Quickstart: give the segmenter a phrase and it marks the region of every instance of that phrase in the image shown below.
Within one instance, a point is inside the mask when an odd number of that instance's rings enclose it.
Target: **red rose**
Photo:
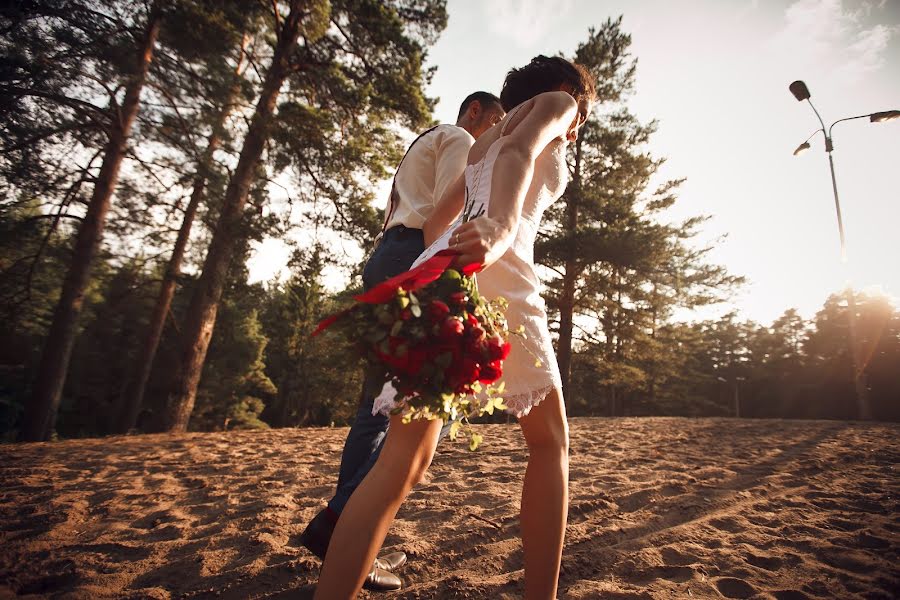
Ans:
[[[406,341],[405,338],[392,335],[388,337],[388,342],[390,353],[395,355],[398,354],[397,349],[404,345]]]
[[[467,326],[466,334],[471,338],[477,340],[481,339],[485,335],[485,331],[479,324]]]
[[[429,314],[434,321],[439,321],[449,314],[450,310],[446,303],[436,299],[431,301],[428,308]]]
[[[405,364],[401,366],[401,370],[408,375],[414,375],[418,374],[428,357],[428,352],[419,347],[416,347],[409,350],[406,356],[406,360]]]
[[[478,356],[479,358],[486,353],[485,343],[482,331],[480,336],[466,335],[465,351],[469,354]]]
[[[472,327],[476,326],[480,326],[481,323],[476,316],[468,312],[466,319],[467,323]]]
[[[502,375],[502,367],[501,362],[498,360],[481,366],[478,380],[482,383],[486,384],[490,384],[498,380]]]
[[[455,392],[461,392],[463,387],[467,387],[479,380],[480,370],[479,364],[475,360],[465,357],[454,363],[449,372],[449,381]]]
[[[450,295],[449,299],[454,305],[461,306],[469,299],[465,292],[456,292]]]
[[[506,341],[499,335],[494,335],[487,339],[486,349],[489,361],[504,360],[508,357],[511,347],[510,343]]]
[[[451,341],[464,333],[464,326],[462,321],[457,317],[450,317],[443,321],[440,332],[440,338],[445,341]]]

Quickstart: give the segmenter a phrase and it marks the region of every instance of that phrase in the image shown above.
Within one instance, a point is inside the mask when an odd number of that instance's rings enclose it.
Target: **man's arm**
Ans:
[[[425,221],[423,225],[424,242],[426,247],[430,246],[453,222],[462,210],[465,198],[465,176],[464,171],[457,179],[445,192],[436,205],[434,211]]]
[[[461,211],[463,206],[465,185],[464,173],[469,151],[475,140],[462,128],[448,129],[440,132],[435,144],[435,185],[433,197],[435,201],[434,209],[423,225],[426,247],[446,230]]]

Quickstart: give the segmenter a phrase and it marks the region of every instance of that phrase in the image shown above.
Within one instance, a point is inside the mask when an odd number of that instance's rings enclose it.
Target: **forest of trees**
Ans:
[[[400,130],[423,130],[433,119],[426,54],[448,22],[444,0],[34,0],[0,7],[0,439],[38,440],[117,433],[346,424],[356,411],[362,371],[346,346],[331,336],[308,337],[318,320],[342,305],[360,288],[360,267],[337,250],[336,239],[368,248],[381,222],[371,182],[386,179],[401,156]],[[710,250],[695,239],[707,217],[672,223],[665,213],[676,201],[681,179],[654,184],[662,159],[646,152],[656,123],[641,123],[627,110],[637,67],[619,18],[591,28],[573,57],[598,75],[599,103],[570,155],[571,180],[565,195],[548,213],[536,250],[547,284],[547,296],[570,415],[733,415],[738,401],[741,416],[856,418],[858,411],[853,358],[849,348],[847,291],[833,296],[810,322],[790,310],[769,326],[741,321],[733,314],[699,324],[675,321],[678,311],[726,301],[743,280],[708,260]],[[855,294],[858,360],[872,417],[900,419],[900,312],[880,297]],[[247,263],[253,243],[271,237],[292,241],[296,230],[305,232],[294,248],[287,280],[249,285]],[[325,266],[341,268],[349,281],[345,291],[327,289],[322,273]]]

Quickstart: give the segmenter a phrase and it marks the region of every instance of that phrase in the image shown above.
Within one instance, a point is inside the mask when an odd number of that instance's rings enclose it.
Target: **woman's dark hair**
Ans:
[[[594,99],[596,92],[595,80],[592,74],[582,66],[571,62],[561,57],[550,57],[539,55],[531,60],[528,65],[508,71],[500,96],[501,106],[507,111],[541,93],[558,89],[561,84],[569,84],[573,89],[575,99],[579,101],[584,98]]]

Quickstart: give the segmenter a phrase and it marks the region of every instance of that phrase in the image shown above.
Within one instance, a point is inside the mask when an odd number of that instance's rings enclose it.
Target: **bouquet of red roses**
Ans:
[[[505,408],[501,395],[504,385],[493,386],[502,376],[502,364],[510,350],[508,326],[504,314],[507,304],[502,297],[489,301],[480,295],[473,274],[478,265],[460,269],[450,268],[455,255],[446,250],[415,268],[389,280],[356,297],[357,304],[323,321],[313,335],[329,327],[336,329],[352,340],[372,373],[383,382],[390,382],[396,391],[396,414],[403,414],[404,420],[440,418],[452,422],[450,438],[455,438],[468,418]],[[470,446],[474,451],[482,437],[471,431]]]

